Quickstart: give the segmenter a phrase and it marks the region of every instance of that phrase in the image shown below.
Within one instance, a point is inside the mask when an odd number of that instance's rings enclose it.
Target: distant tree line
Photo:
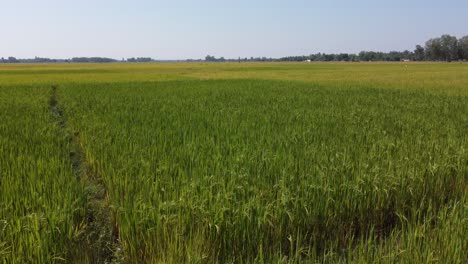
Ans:
[[[468,61],[468,35],[460,38],[446,34],[440,37],[431,39],[426,42],[424,47],[420,45],[416,45],[415,50],[411,51],[407,50],[403,51],[379,52],[371,51],[362,51],[358,54],[351,54],[347,53],[333,54],[319,53],[302,56],[291,56],[279,58],[255,57],[246,58],[228,59],[223,57],[217,58],[208,54],[204,59],[195,60],[189,59],[184,61],[228,62],[245,62],[254,61],[258,62],[281,61],[372,61],[400,61],[404,60],[419,61]],[[154,62],[154,59],[147,57],[142,57],[123,59],[121,61],[110,58],[100,57],[75,57],[71,59],[53,59],[36,57],[33,59],[18,59],[14,57],[3,58],[2,56],[0,63],[101,63],[124,62]]]
[[[117,60],[109,58],[101,57],[73,57],[70,62],[75,63],[104,63],[117,62]]]
[[[214,56],[208,55],[205,57],[205,61],[208,62],[224,62],[228,61],[231,62],[236,61],[240,62],[251,61],[277,61],[281,59],[274,58],[260,57],[240,58],[240,57],[237,59],[227,59],[223,57],[217,58]],[[187,60],[190,61],[204,61],[202,60]]]
[[[18,60],[14,57],[9,57],[6,59],[2,57],[1,59],[0,57],[0,62],[3,63],[17,63],[21,61]]]
[[[130,62],[150,62],[155,61],[152,58],[148,57],[140,57],[136,58],[129,58],[125,61]]]
[[[424,61],[464,61],[468,60],[468,35],[458,39],[454,36],[448,35],[443,35],[440,37],[431,39],[426,42],[424,47],[417,45],[414,51],[392,52],[387,53],[377,52],[364,52],[359,53],[359,59],[362,61],[396,61],[401,60]]]
[[[351,54],[347,53],[333,54],[319,53],[302,56],[290,56],[277,59],[274,58],[258,57],[232,59],[218,58],[209,55],[205,57],[205,61],[213,62],[236,61],[259,61],[257,62],[266,61],[351,61],[400,61],[404,60],[419,61],[455,61],[468,60],[468,36],[465,36],[459,39],[453,36],[447,35],[443,35],[440,37],[431,39],[426,42],[424,47],[418,44],[413,52],[408,50],[402,51],[379,52],[371,51],[362,51],[358,54]]]
[[[217,58],[214,56],[207,55],[205,58],[205,61],[210,62],[223,62],[227,60],[223,57]]]
[[[35,57],[34,59],[18,59],[14,57],[2,58],[4,57],[0,58],[0,63],[101,63],[124,62],[151,62],[156,60],[148,57],[143,57],[123,59],[119,61],[115,59],[102,57],[76,57],[69,59],[55,59]]]

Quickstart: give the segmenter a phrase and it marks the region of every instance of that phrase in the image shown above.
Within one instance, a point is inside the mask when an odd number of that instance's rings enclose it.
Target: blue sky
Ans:
[[[257,56],[276,57],[292,55],[304,55],[319,52],[335,53],[344,52],[358,52],[362,50],[376,50],[383,51],[413,49],[416,44],[423,44],[428,39],[446,33],[460,37],[468,34],[468,1],[464,0],[413,0],[395,0],[391,1],[371,0],[340,1],[296,0],[249,0],[226,1],[218,0],[176,0],[170,1],[146,0],[0,0],[0,57],[15,56],[21,58],[38,56],[42,57],[63,58],[78,56],[102,56],[115,58],[145,56],[161,59],[203,58],[207,54],[232,58]]]

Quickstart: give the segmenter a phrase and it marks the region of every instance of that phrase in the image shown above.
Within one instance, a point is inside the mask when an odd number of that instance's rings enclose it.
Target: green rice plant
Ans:
[[[353,259],[346,251],[359,253],[360,243],[379,244],[409,224],[414,229],[440,213],[449,203],[459,201],[466,195],[467,149],[468,144],[466,130],[468,108],[466,97],[413,90],[378,89],[366,85],[353,87],[325,86],[304,83],[250,80],[230,80],[226,81],[181,81],[157,83],[133,83],[66,86],[62,91],[68,117],[80,131],[88,159],[108,187],[121,240],[128,259],[145,262],[256,262],[261,254],[263,259],[286,259],[292,262],[326,258],[326,252],[332,254],[334,260]],[[462,261],[466,256],[464,252],[444,247],[441,254],[453,253],[454,260]],[[363,260],[373,259],[367,254]]]
[[[49,108],[49,87],[0,87],[0,247],[0,263],[48,263],[63,262],[74,255],[74,242],[80,235],[78,224],[83,213],[83,206],[85,198],[73,172],[68,159],[69,153],[68,142],[65,135],[58,126]]]
[[[468,258],[467,230],[468,130],[468,64],[413,63],[406,67],[399,63],[324,63],[310,64],[288,63],[230,63],[220,64],[182,63],[178,64],[99,64],[0,65],[0,245],[0,259],[6,263],[43,262],[94,263],[101,252],[113,252],[112,261],[131,263],[413,263],[424,262],[465,263]]]

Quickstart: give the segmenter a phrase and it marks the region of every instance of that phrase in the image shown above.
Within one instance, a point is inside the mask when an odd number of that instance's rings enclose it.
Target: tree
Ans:
[[[458,41],[456,37],[448,35],[442,35],[440,39],[441,48],[445,61],[449,61],[458,60],[458,51],[459,53],[458,46]]]
[[[425,50],[422,46],[418,45],[417,45],[415,50],[414,51],[414,59],[417,61],[423,61],[425,57]]]
[[[19,61],[14,57],[8,57],[8,62],[11,63],[18,63]]]
[[[216,61],[216,60],[215,56],[213,56],[207,55],[205,58],[205,60],[209,62]]]
[[[459,52],[460,59],[467,60],[468,60],[468,36],[464,36],[458,40]]]
[[[441,45],[440,38],[435,38],[427,41],[425,45],[426,55],[426,57],[430,60],[442,60],[443,58],[442,50]]]

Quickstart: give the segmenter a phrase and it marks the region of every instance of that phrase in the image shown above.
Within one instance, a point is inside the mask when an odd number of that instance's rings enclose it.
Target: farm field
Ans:
[[[467,263],[468,257],[468,63],[185,63],[121,64],[100,64],[0,65],[0,258],[3,263],[363,263]]]

